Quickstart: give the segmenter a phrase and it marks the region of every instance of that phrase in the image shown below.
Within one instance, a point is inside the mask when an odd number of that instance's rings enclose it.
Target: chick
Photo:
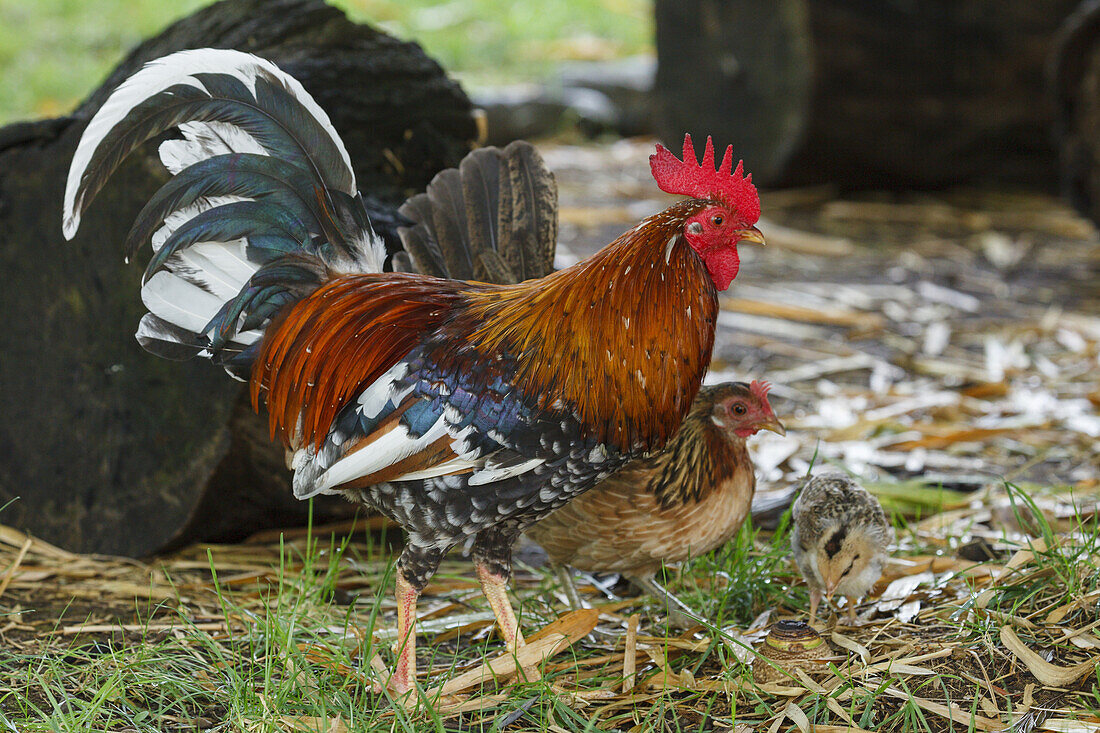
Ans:
[[[701,388],[678,432],[661,451],[629,463],[617,473],[528,529],[526,534],[545,548],[574,607],[581,605],[565,565],[589,572],[618,572],[665,603],[672,624],[693,627],[701,618],[658,584],[653,577],[663,563],[677,563],[710,551],[729,540],[740,528],[749,511],[755,489],[755,476],[745,440],[762,428],[783,434],[784,430],[767,400],[768,384],[759,382],[731,383]]]
[[[847,598],[846,613],[848,623],[854,621],[856,601],[866,595],[880,577],[894,533],[878,500],[848,477],[840,474],[832,473],[813,477],[806,481],[793,507],[791,542],[794,559],[810,590],[810,621],[815,622],[817,608],[823,596],[831,604],[834,595],[839,594]]]

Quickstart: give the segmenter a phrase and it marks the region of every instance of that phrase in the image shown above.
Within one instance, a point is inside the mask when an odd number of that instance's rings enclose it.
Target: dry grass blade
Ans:
[[[626,694],[634,687],[637,658],[637,635],[639,623],[639,614],[634,614],[629,617],[624,645],[623,679],[622,694]]]
[[[428,698],[453,695],[493,679],[515,673],[518,669],[535,667],[581,639],[595,629],[599,613],[597,609],[582,609],[564,615],[531,637],[526,646],[514,653],[505,653],[475,668],[453,678],[442,685],[428,691]]]
[[[795,702],[791,701],[787,705],[784,711],[786,715],[798,728],[803,733],[809,733],[814,729],[806,714]]]
[[[1093,671],[1100,662],[1100,658],[1094,658],[1070,667],[1063,667],[1049,663],[1023,643],[1010,626],[1006,625],[1001,627],[1000,640],[1028,669],[1039,681],[1045,685],[1062,688],[1071,686],[1087,674]]]
[[[33,544],[33,539],[28,537],[18,552],[16,557],[0,581],[0,597],[2,597],[15,575],[23,560]]]
[[[946,705],[913,695],[893,687],[887,687],[882,693],[900,700],[911,702],[922,709],[966,726],[973,725],[976,729],[984,731],[1002,731],[1004,726],[999,722],[979,715],[966,712],[954,705]]]
[[[24,533],[11,527],[0,525],[0,542],[15,547],[20,547],[29,541],[36,555],[40,555],[51,558],[63,560],[74,560],[79,556],[39,539],[31,537]]]

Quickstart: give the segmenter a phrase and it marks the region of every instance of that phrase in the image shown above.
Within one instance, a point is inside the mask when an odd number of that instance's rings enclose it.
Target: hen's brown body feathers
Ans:
[[[734,383],[701,388],[687,417],[663,450],[647,458],[638,459],[529,529],[526,534],[544,547],[552,563],[588,571],[621,573],[664,601],[672,621],[681,626],[692,625],[701,618],[655,582],[654,576],[663,564],[681,562],[720,547],[738,532],[749,512],[755,488],[754,470],[746,445],[747,437],[761,428],[783,432],[766,398],[767,385]],[[580,603],[567,573],[560,574],[572,604]]]
[[[543,546],[552,562],[587,571],[617,572],[632,575],[652,575],[665,563],[677,563],[710,551],[725,543],[738,531],[749,511],[755,487],[755,476],[744,438],[726,434],[710,420],[710,411],[718,395],[728,387],[703,387],[693,408],[668,446],[653,456],[630,463],[624,469],[530,528],[526,534]]]

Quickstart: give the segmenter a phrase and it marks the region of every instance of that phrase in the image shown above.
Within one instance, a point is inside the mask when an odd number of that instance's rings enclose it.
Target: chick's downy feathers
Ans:
[[[823,596],[830,601],[834,595],[845,596],[848,602],[846,613],[849,619],[854,619],[854,603],[867,594],[880,577],[894,533],[878,500],[849,477],[837,472],[812,477],[805,482],[792,510],[791,546],[796,563],[810,589],[811,621],[815,619],[817,606]]]

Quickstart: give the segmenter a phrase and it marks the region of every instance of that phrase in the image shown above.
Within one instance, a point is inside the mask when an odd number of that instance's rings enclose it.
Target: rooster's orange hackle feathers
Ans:
[[[474,317],[467,342],[483,353],[510,352],[518,355],[517,384],[522,391],[539,397],[539,408],[547,408],[557,400],[573,409],[582,423],[591,427],[599,439],[627,450],[663,445],[686,414],[711,357],[718,302],[704,267],[685,245],[674,246],[684,219],[703,206],[697,201],[685,201],[648,219],[575,268],[559,271],[545,278],[471,295],[468,313]]]

